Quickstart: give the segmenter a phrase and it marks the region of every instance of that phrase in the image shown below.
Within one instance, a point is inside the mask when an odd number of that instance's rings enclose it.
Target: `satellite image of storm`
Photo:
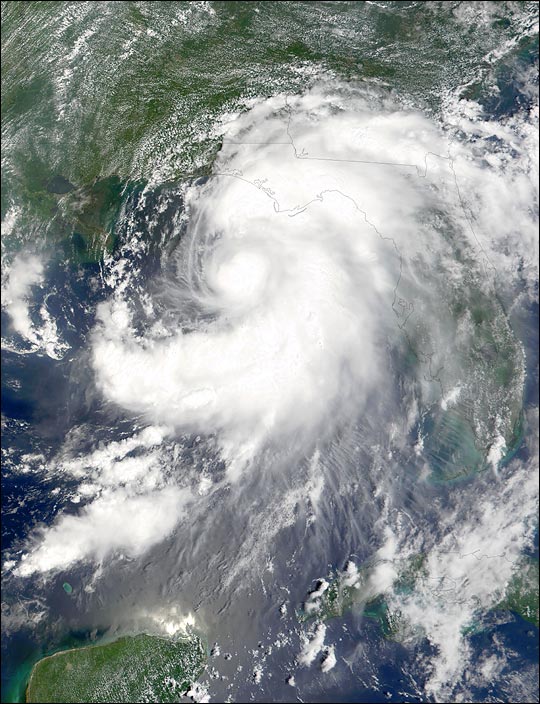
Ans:
[[[2,2],[1,315],[2,343],[2,702],[207,702],[216,703],[539,702],[539,527],[538,6],[537,2],[387,1],[10,1]]]

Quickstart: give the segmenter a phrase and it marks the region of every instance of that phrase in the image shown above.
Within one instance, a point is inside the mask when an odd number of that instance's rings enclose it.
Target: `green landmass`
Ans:
[[[33,668],[26,692],[26,701],[44,704],[48,702],[177,702],[181,692],[187,691],[192,682],[198,678],[203,670],[206,658],[206,652],[201,640],[195,636],[175,641],[152,635],[141,634],[136,636],[124,636],[113,642],[60,652],[40,660]]]
[[[356,606],[361,604],[363,616],[377,621],[384,637],[401,642],[412,634],[410,626],[399,611],[390,608],[383,592],[377,592],[370,578],[374,565],[368,563],[358,568],[358,578],[354,585],[349,585],[350,575],[347,570],[330,575],[328,588],[314,601],[308,596],[297,616],[300,621],[315,619],[323,621],[342,616]],[[537,627],[539,626],[539,560],[527,557],[516,571],[508,584],[504,597],[491,610],[511,611]],[[398,568],[398,576],[391,587],[394,593],[406,595],[413,592],[419,580],[426,576],[425,565],[426,555],[419,554],[401,562]],[[481,623],[474,623],[465,633],[477,632],[481,627]]]
[[[494,608],[500,610],[506,610],[517,614],[527,621],[539,628],[539,562],[538,558],[530,558],[525,561],[523,565],[514,575],[507,588],[503,599]]]
[[[368,563],[359,568],[354,584],[349,584],[352,575],[345,570],[329,577],[329,586],[315,603],[308,597],[301,610],[296,613],[299,621],[306,621],[313,618],[323,621],[342,616],[357,605],[362,605],[362,615],[377,621],[384,636],[392,640],[403,640],[408,632],[406,625],[399,612],[390,609],[383,593],[376,590],[370,578],[375,565]],[[406,594],[412,592],[418,579],[425,573],[425,555],[420,554],[403,561],[397,578],[393,586],[393,591]]]
[[[115,244],[108,223],[120,200],[116,188],[129,183],[174,181],[208,173],[221,142],[212,128],[223,114],[245,110],[251,100],[281,93],[300,93],[309,86],[312,73],[335,80],[392,82],[393,87],[436,113],[441,108],[440,89],[459,90],[481,102],[493,99],[492,82],[500,75],[502,88],[512,83],[507,76],[534,61],[537,50],[535,37],[522,37],[522,18],[534,9],[534,3],[521,3],[512,12],[492,10],[491,24],[481,32],[467,32],[454,15],[454,4],[391,3],[392,11],[376,3],[218,2],[213,3],[119,2],[109,4],[60,2],[2,2],[2,122],[3,128],[2,219],[12,206],[19,211],[12,249],[36,240],[68,241],[76,263],[95,261]],[[508,54],[492,65],[482,59],[502,43],[509,45]],[[500,102],[512,101],[501,91]],[[321,26],[330,28],[321,35]]]
[[[427,327],[420,310],[411,318],[405,329],[413,361],[407,359],[409,367],[416,360],[417,373],[423,371],[424,378],[440,385],[440,401],[432,404],[430,411],[424,419],[421,431],[424,440],[423,455],[426,459],[430,470],[429,481],[437,483],[459,480],[504,464],[515,454],[523,439],[523,398],[524,364],[523,352],[511,326],[503,306],[494,292],[488,294],[475,280],[475,268],[472,260],[467,260],[463,279],[459,278],[440,296],[448,301],[448,316],[441,322],[440,335]],[[434,346],[432,339],[444,339],[450,329],[452,343],[451,354]],[[504,442],[499,459],[493,448],[502,438]],[[455,250],[456,260],[464,259],[464,255]],[[457,391],[455,398],[447,396],[452,389]],[[431,283],[436,289],[438,284],[434,279]]]

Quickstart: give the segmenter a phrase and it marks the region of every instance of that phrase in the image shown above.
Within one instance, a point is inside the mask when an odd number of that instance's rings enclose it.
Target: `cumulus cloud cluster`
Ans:
[[[43,262],[38,256],[20,254],[15,258],[2,277],[2,307],[10,317],[13,330],[24,342],[31,352],[43,352],[53,359],[58,359],[62,358],[69,346],[59,338],[56,322],[52,317],[44,301],[33,316],[32,293],[33,288],[42,285],[45,279]],[[24,351],[7,339],[2,341],[6,349],[14,348],[19,354]]]
[[[141,495],[131,495],[123,490],[105,493],[98,499],[90,503],[77,515],[65,515],[58,520],[54,526],[45,530],[35,550],[24,555],[16,573],[21,576],[27,576],[37,571],[44,572],[65,568],[87,557],[99,563],[114,551],[124,552],[133,557],[140,555],[171,532],[181,516],[186,499],[186,494],[174,486]]]

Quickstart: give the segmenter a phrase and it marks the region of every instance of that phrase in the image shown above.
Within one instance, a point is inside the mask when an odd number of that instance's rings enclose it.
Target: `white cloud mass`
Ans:
[[[481,609],[493,606],[512,576],[517,558],[531,541],[530,521],[538,505],[530,467],[497,473],[514,429],[516,405],[521,405],[524,375],[522,355],[497,297],[497,287],[511,288],[520,275],[525,296],[536,297],[538,140],[537,113],[493,123],[475,105],[449,97],[442,106],[444,127],[424,114],[407,109],[373,89],[322,86],[301,96],[278,96],[257,104],[222,127],[223,144],[210,178],[188,184],[182,192],[187,225],[162,277],[142,292],[131,285],[137,244],[119,261],[106,263],[105,276],[114,293],[98,307],[95,327],[89,337],[91,365],[98,391],[111,405],[137,419],[133,436],[80,453],[67,440],[50,469],[80,481],[78,496],[90,500],[76,515],[60,515],[51,526],[40,528],[14,572],[20,576],[59,570],[83,560],[100,561],[117,552],[136,557],[170,535],[190,504],[190,521],[205,514],[219,486],[231,490],[216,513],[235,508],[248,529],[217,558],[224,587],[268,557],[267,545],[284,526],[294,526],[303,497],[307,503],[306,532],[325,536],[325,522],[349,491],[363,498],[362,518],[347,513],[352,542],[362,520],[381,529],[367,588],[370,596],[384,593],[414,628],[425,635],[436,650],[426,692],[451,701],[453,678],[459,678],[469,662],[464,632]],[[462,406],[472,410],[474,437],[496,483],[480,500],[455,490],[452,517],[441,514],[423,536],[415,533],[414,520],[392,506],[397,473],[405,471],[392,452],[406,449],[408,433],[427,412],[455,414]],[[471,310],[478,304],[489,312],[494,340],[514,361],[512,383],[503,388],[492,381],[493,367],[479,355],[471,363],[470,350],[482,344]],[[173,443],[183,434],[207,445],[227,469],[222,477],[208,464],[189,489]],[[12,274],[7,311],[21,333],[30,331],[26,305],[29,287],[43,275],[38,261],[22,276]],[[414,594],[393,594],[398,561],[425,552],[426,578]],[[352,454],[360,448],[344,442],[324,453],[332,433],[365,418],[362,461]],[[302,640],[298,663],[309,667],[323,650],[327,626],[318,623]],[[406,384],[392,358],[406,347],[405,337],[418,359]],[[409,450],[416,462],[428,455],[430,435],[419,428]],[[244,480],[249,490],[273,497],[260,506],[241,494]],[[343,576],[346,586],[358,585],[360,571],[351,561]],[[324,673],[337,663],[331,647],[320,665]],[[418,485],[433,473],[428,458]],[[325,581],[310,599],[318,605]],[[465,311],[456,321],[456,301]]]
[[[494,261],[503,266],[504,255],[495,247],[513,237],[533,240],[534,219],[525,207],[515,207],[516,192],[523,204],[531,197],[530,176],[538,166],[531,160],[528,176],[512,172],[513,163],[503,150],[480,157],[420,113],[405,110],[374,94],[313,91],[301,97],[269,99],[224,127],[224,144],[208,183],[187,189],[189,228],[176,253],[176,278],[163,285],[180,312],[166,334],[136,333],[128,298],[119,294],[99,308],[92,353],[97,382],[104,395],[123,408],[145,415],[150,422],[207,434],[218,432],[223,455],[233,477],[273,438],[282,443],[292,436],[310,439],[339,419],[361,411],[372,391],[383,394],[390,380],[385,345],[395,342],[413,311],[417,311],[437,345],[430,361],[451,368],[451,358],[444,359],[450,339],[440,292],[428,290],[430,272],[447,260],[449,285],[463,284],[461,273],[451,263],[453,254],[445,236],[445,228],[459,231],[459,244],[468,249],[472,260],[489,274]],[[511,139],[513,131],[485,122],[481,131]],[[426,216],[426,212],[442,212],[440,227]],[[524,154],[533,135],[527,131],[523,146]]]

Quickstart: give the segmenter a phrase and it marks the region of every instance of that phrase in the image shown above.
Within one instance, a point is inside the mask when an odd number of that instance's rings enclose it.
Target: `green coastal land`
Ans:
[[[179,695],[186,692],[203,671],[206,659],[206,651],[201,639],[195,636],[179,640],[170,640],[154,635],[140,634],[135,636],[124,636],[112,642],[58,652],[39,661],[32,670],[26,693],[26,701],[44,704],[50,702],[61,702],[65,704],[72,702],[178,702]]]
[[[374,565],[366,564],[353,572],[347,569],[319,582],[317,589],[309,594],[297,616],[301,622],[316,618],[323,622],[337,617],[341,617],[356,606],[361,606],[363,616],[377,621],[385,638],[400,641],[410,635],[410,629],[399,611],[391,610],[387,601],[387,592],[377,590],[371,577]],[[506,611],[512,613],[539,628],[539,561],[535,558],[524,558],[507,585],[505,593],[500,600],[491,607],[491,611]],[[425,555],[419,554],[397,565],[398,576],[392,587],[393,593],[406,595],[413,593],[418,582],[426,577]],[[481,624],[474,624],[470,632],[481,630]]]

